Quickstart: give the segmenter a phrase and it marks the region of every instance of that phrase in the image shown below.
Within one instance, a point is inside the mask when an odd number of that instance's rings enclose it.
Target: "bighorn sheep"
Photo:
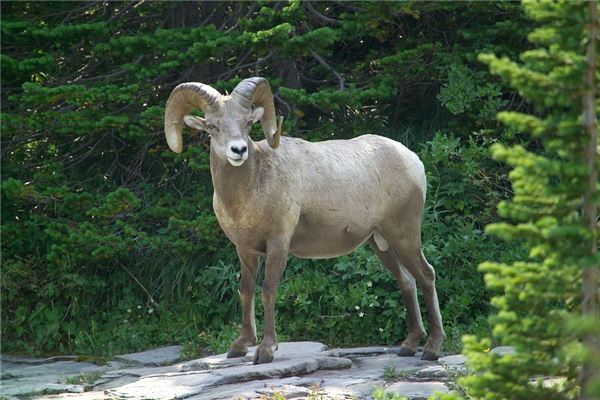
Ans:
[[[417,297],[415,279],[423,290],[431,333],[421,358],[428,360],[438,359],[440,345],[445,339],[435,286],[435,272],[422,253],[420,221],[424,209],[426,181],[423,165],[418,156],[399,143],[385,137],[366,135],[349,140],[335,140],[313,143],[296,138],[280,137],[282,118],[277,125],[272,91],[266,79],[255,77],[242,80],[230,95],[222,95],[212,87],[201,83],[182,83],[173,90],[166,105],[164,128],[169,148],[178,153],[183,150],[182,131],[184,123],[191,128],[205,131],[211,136],[210,151],[210,166],[214,188],[213,205],[218,220],[225,234],[235,244],[241,265],[241,297],[243,308],[243,325],[240,336],[231,346],[227,357],[245,357],[249,347],[257,342],[254,308],[257,268],[260,256],[266,256],[264,283],[262,293],[264,308],[264,338],[254,354],[254,363],[267,363],[273,360],[277,345],[274,318],[275,295],[289,254],[304,258],[328,258],[350,253],[367,240],[382,262],[395,276],[407,307],[408,335],[401,345],[400,356],[413,356],[425,334]],[[254,142],[249,136],[251,125],[260,120],[266,140]],[[186,114],[197,108],[204,112],[205,118]]]

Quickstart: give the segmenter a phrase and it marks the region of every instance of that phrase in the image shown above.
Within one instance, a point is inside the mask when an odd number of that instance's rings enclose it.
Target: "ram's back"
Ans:
[[[402,214],[410,209],[414,213],[414,203],[420,203],[421,210],[425,194],[425,176],[423,166],[417,155],[398,142],[375,135],[365,135],[349,140],[335,140],[313,143],[293,138],[282,138],[281,146],[273,152],[273,166],[288,174],[285,178],[285,191],[293,194],[289,200],[299,206],[300,216],[292,241],[291,252],[300,257],[331,257],[350,252],[367,239],[383,220],[402,219]]]

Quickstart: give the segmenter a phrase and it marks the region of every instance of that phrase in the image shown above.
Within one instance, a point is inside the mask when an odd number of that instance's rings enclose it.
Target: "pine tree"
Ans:
[[[465,336],[465,348],[473,375],[460,379],[469,397],[491,399],[560,399],[600,395],[600,387],[593,385],[592,381],[599,357],[593,346],[599,332],[597,306],[583,306],[582,285],[588,289],[587,302],[597,304],[598,291],[597,274],[599,259],[597,249],[598,228],[595,212],[598,202],[596,144],[592,127],[597,127],[595,112],[588,110],[584,119],[584,103],[598,109],[599,103],[594,97],[598,69],[594,49],[586,55],[586,43],[591,47],[597,46],[597,2],[525,1],[524,7],[528,15],[540,25],[528,37],[538,47],[521,54],[521,63],[489,54],[480,55],[480,61],[488,64],[492,73],[498,75],[519,91],[534,106],[535,114],[504,112],[497,115],[501,122],[517,131],[530,133],[539,147],[534,149],[496,144],[492,149],[494,158],[505,162],[513,168],[510,175],[515,197],[498,205],[499,214],[506,222],[488,225],[487,232],[509,240],[522,240],[529,250],[528,259],[510,264],[487,262],[479,266],[486,274],[486,284],[498,294],[491,300],[498,310],[492,321],[495,335],[502,343],[514,346],[516,353],[501,356],[489,351],[491,340]],[[581,373],[581,365],[585,365],[583,379]],[[581,317],[582,310],[587,313],[586,318]]]

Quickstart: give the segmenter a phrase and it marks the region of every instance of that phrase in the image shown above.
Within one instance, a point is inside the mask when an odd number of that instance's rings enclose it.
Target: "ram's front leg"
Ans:
[[[267,251],[265,263],[265,275],[262,296],[265,316],[264,325],[264,337],[254,356],[254,364],[259,364],[273,362],[274,354],[277,349],[277,340],[275,328],[275,312],[276,294],[279,283],[287,262],[289,244],[282,239],[275,239],[267,242]]]
[[[255,302],[256,280],[259,256],[245,252],[237,248],[237,252],[240,260],[241,268],[240,294],[242,303],[243,313],[243,324],[240,336],[231,346],[226,358],[233,358],[245,356],[248,350],[248,346],[255,345],[257,341],[255,319]]]

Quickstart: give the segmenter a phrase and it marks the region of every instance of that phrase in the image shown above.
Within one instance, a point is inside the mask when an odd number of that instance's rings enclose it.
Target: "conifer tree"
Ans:
[[[584,113],[584,103],[598,109],[599,103],[595,97],[598,71],[596,57],[586,57],[586,44],[597,47],[597,2],[525,1],[524,7],[528,15],[540,25],[528,36],[536,48],[522,53],[520,63],[490,54],[481,54],[479,60],[489,65],[491,72],[498,75],[516,89],[533,105],[534,113],[502,112],[497,117],[515,131],[531,133],[537,145],[535,149],[497,144],[492,148],[494,158],[505,162],[513,168],[510,174],[514,194],[513,199],[499,203],[498,212],[505,222],[488,225],[487,232],[509,240],[522,240],[529,250],[528,259],[510,264],[488,262],[479,266],[486,274],[486,284],[498,294],[491,300],[499,311],[493,319],[494,334],[502,343],[514,346],[515,354],[500,355],[489,351],[491,340],[465,336],[465,348],[473,375],[460,379],[469,397],[491,399],[557,399],[581,397],[597,398],[600,388],[592,383],[599,356],[590,345],[599,334],[597,308],[583,306],[582,285],[595,292],[586,300],[596,305],[599,283],[593,281],[599,264],[597,249],[598,227],[594,211],[598,205],[596,143],[592,127],[597,127],[594,110]],[[588,309],[586,320],[579,316]],[[585,373],[580,380],[583,364]]]

